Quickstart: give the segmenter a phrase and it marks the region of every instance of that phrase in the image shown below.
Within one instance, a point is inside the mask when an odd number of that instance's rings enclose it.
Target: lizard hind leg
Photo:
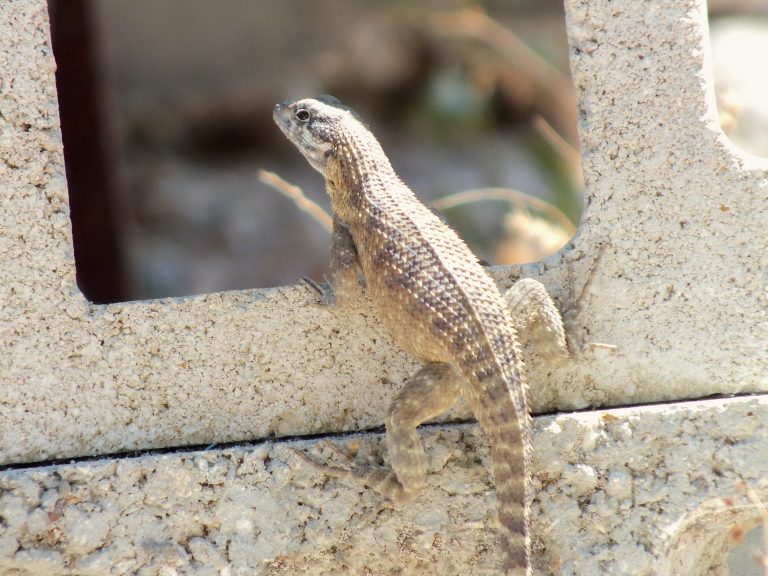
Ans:
[[[402,493],[398,495],[400,499],[410,498],[420,491],[426,479],[426,457],[423,446],[416,428],[425,421],[446,411],[455,403],[461,393],[462,377],[451,365],[443,363],[431,363],[425,365],[412,377],[408,380],[391,405],[386,420],[386,433],[388,457],[394,475]]]
[[[524,278],[519,280],[508,289],[504,295],[515,323],[515,327],[522,337],[532,342],[540,355],[548,359],[563,359],[569,356],[562,318],[560,313],[543,284],[531,278]]]
[[[423,486],[426,475],[426,456],[416,428],[425,421],[448,410],[460,395],[461,376],[449,364],[431,363],[421,368],[413,377],[409,378],[392,403],[386,419],[386,441],[390,467],[371,464],[358,464],[331,444],[330,449],[341,463],[329,464],[321,463],[301,452],[296,452],[301,459],[320,472],[336,478],[347,478],[359,481],[393,502],[401,502],[413,497]]]

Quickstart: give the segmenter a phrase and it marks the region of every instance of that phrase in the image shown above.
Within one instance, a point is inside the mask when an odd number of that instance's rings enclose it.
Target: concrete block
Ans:
[[[473,427],[449,426],[426,430],[433,474],[424,495],[412,506],[391,508],[367,491],[317,477],[298,464],[291,447],[316,449],[312,443],[265,442],[269,438],[365,429],[380,424],[391,397],[415,366],[383,333],[364,298],[345,311],[318,309],[306,288],[290,287],[101,306],[90,305],[77,290],[45,1],[0,2],[0,283],[0,466],[0,570],[10,574],[238,574],[290,572],[329,573],[345,565],[354,570],[483,574],[495,569],[494,538],[487,521],[495,499],[488,476],[486,446]],[[704,0],[663,0],[651,3],[569,0],[566,4],[574,81],[579,91],[580,135],[587,187],[586,210],[577,238],[560,254],[538,265],[493,270],[502,287],[523,274],[544,280],[564,309],[574,360],[558,368],[530,361],[533,403],[538,412],[616,406],[768,390],[768,248],[764,225],[768,209],[768,162],[742,154],[726,140],[716,124]],[[641,407],[537,418],[534,524],[538,570],[566,574],[721,574],[730,529],[756,521],[753,505],[734,505],[742,477],[765,499],[766,404],[761,398]],[[368,434],[346,440],[348,447],[379,455],[380,437]],[[185,453],[176,447],[246,440],[259,444]],[[135,459],[114,454],[145,449],[171,449]],[[73,464],[34,466],[35,461],[83,457]]]

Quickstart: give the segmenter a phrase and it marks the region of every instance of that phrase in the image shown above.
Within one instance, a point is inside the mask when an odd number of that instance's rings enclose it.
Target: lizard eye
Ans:
[[[303,123],[305,123],[309,121],[311,115],[310,115],[309,111],[303,108],[297,110],[294,114],[297,120]]]

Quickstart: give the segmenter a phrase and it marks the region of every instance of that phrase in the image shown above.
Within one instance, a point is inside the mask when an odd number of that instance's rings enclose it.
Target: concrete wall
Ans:
[[[313,442],[280,438],[361,430],[380,424],[390,399],[415,365],[382,333],[367,301],[345,311],[318,309],[309,290],[299,286],[100,306],[89,304],[77,290],[45,1],[0,3],[0,347],[0,466],[0,574],[172,574],[337,573],[345,566],[353,573],[491,574],[498,556],[491,526],[495,499],[487,470],[487,449],[475,426],[443,424],[426,431],[432,474],[425,494],[411,506],[394,508],[347,482],[326,479],[302,466],[291,449],[322,450]],[[536,418],[535,561],[540,574],[721,574],[730,533],[759,517],[753,506],[739,504],[741,478],[766,498],[768,390],[768,162],[741,154],[723,137],[716,122],[703,0],[670,0],[638,4],[569,0],[566,4],[574,81],[579,94],[580,135],[587,187],[586,210],[577,238],[562,253],[539,265],[493,271],[502,286],[522,275],[542,279],[564,308],[574,360],[556,369],[529,361],[534,408],[560,415]],[[381,437],[364,433],[342,439],[352,449],[377,455]],[[711,395],[756,393],[752,398],[682,402]],[[211,445],[210,449],[184,452],[189,445]],[[247,442],[221,449],[217,443]]]

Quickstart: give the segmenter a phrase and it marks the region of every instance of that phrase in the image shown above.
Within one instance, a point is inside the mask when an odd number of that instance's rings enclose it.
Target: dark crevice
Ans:
[[[346,438],[368,434],[384,434],[383,424],[375,427],[358,430],[286,436],[220,443],[199,444],[120,452],[105,454],[11,464],[0,466],[0,473],[8,471],[94,462],[118,459],[130,459],[171,454],[203,452],[215,449],[220,450],[244,448],[253,448],[266,444],[281,444],[302,441],[310,441],[333,438]],[[766,396],[764,392],[737,394],[715,394],[697,398],[669,401],[663,401],[589,408],[567,411],[555,411],[535,414],[535,417],[542,417],[628,409],[645,407],[686,404],[705,401],[725,400]],[[421,425],[422,429],[442,428],[448,426],[469,426],[476,423],[472,419],[460,419],[447,422],[438,422]]]

